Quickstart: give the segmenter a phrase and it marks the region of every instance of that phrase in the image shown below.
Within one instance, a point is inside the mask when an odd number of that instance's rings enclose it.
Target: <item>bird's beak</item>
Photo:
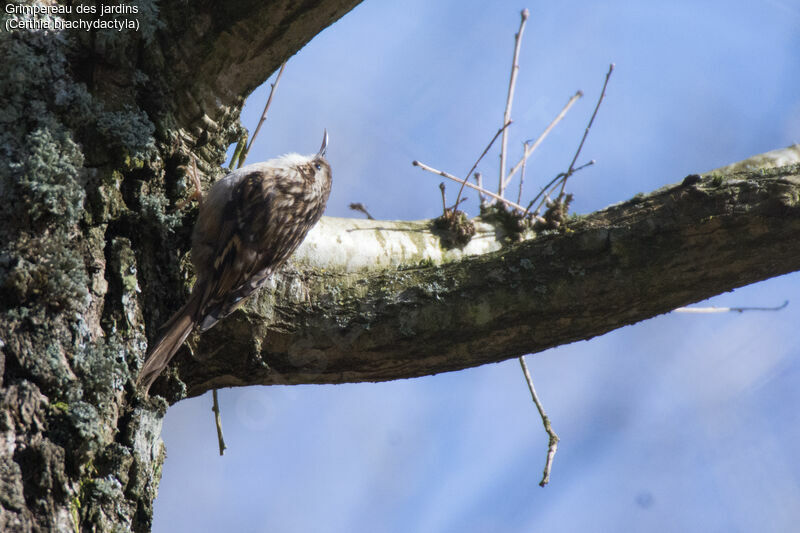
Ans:
[[[322,144],[319,151],[317,155],[323,157],[326,155],[328,140],[328,136],[327,129],[325,129]]]

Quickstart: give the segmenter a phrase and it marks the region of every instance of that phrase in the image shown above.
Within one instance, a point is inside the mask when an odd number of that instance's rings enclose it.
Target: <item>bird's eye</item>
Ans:
[[[314,165],[317,171],[320,171],[321,169],[321,165],[319,163],[315,163]]]

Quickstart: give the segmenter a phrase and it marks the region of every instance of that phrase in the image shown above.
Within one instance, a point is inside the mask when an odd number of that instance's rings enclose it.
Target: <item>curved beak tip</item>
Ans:
[[[326,154],[328,142],[328,138],[329,140],[327,129],[324,129],[324,132],[322,144],[318,153],[318,155],[323,156],[323,158]]]

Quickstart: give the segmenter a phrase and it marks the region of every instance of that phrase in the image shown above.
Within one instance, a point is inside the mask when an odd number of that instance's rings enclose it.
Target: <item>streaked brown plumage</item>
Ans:
[[[232,312],[265,283],[269,276],[288,259],[323,213],[331,189],[331,169],[325,158],[328,137],[326,132],[319,153],[311,156],[290,154],[265,162],[246,166],[234,171],[213,185],[200,209],[192,237],[192,259],[197,279],[188,302],[163,326],[163,332],[150,349],[137,381],[138,385],[147,391],[195,327],[203,332]]]

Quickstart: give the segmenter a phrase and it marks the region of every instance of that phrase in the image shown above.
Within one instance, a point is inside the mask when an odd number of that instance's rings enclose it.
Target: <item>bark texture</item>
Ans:
[[[167,397],[144,401],[133,385],[149,340],[185,299],[191,278],[186,256],[196,208],[178,208],[189,192],[185,168],[193,153],[207,182],[219,175],[225,149],[242,132],[237,117],[246,95],[318,32],[356,5],[358,0],[153,2],[134,2],[139,31],[94,30],[90,31],[5,30],[7,21],[99,18],[77,14],[2,13],[0,36],[0,308],[0,531],[148,531],[164,453],[159,430],[168,403],[218,385],[384,380],[463,368],[594,335],[733,287],[798,268],[798,168],[704,176],[571,222],[563,232],[511,239],[501,223],[479,224],[479,234],[464,250],[444,250],[429,222],[324,222],[296,262],[273,282],[275,286],[193,344],[199,363],[185,349],[170,373],[153,388]],[[76,6],[65,0],[47,5]]]
[[[175,300],[182,297],[183,258],[195,210],[174,208],[187,191],[186,164],[193,153],[208,180],[217,175],[226,148],[242,132],[237,118],[244,98],[312,37],[357,4],[358,0],[156,2],[149,0],[131,2],[138,12],[115,17],[137,22],[138,30],[58,30],[42,28],[63,21],[110,19],[99,15],[101,2],[39,2],[72,13],[46,14],[32,12],[33,1],[17,2],[0,14],[0,231],[0,531],[149,531],[164,452],[159,432],[166,405],[162,400],[143,405],[132,385],[148,344]],[[78,14],[77,6],[95,6],[95,15]]]

